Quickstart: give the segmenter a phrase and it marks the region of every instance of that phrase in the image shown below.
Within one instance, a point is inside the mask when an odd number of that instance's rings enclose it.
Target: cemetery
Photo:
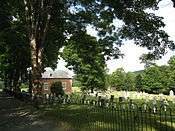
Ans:
[[[174,96],[171,90],[169,96],[164,97],[162,94],[158,95],[152,95],[144,93],[141,94],[137,92],[135,92],[139,95],[134,98],[130,96],[133,92],[129,92],[123,91],[121,96],[117,97],[113,95],[108,96],[103,93],[104,97],[99,93],[95,95],[83,93],[73,93],[68,95],[60,96],[62,95],[54,96],[47,96],[42,99],[38,108],[49,119],[53,119],[58,122],[58,126],[63,130],[94,130],[107,131],[105,130],[129,131],[133,130],[134,131],[138,130],[139,131],[158,131],[156,130],[165,131],[173,131],[175,128],[175,109]],[[17,98],[18,99],[30,103],[29,100],[25,99]]]
[[[175,0],[4,0],[0,0],[0,131],[175,131],[175,32],[174,27],[175,19],[174,15],[175,9]]]
[[[103,97],[99,96],[97,97],[85,95],[72,94],[72,95],[61,98],[61,97],[50,102],[52,109],[48,106],[45,108],[49,111],[44,112],[51,117],[56,117],[56,119],[60,125],[65,130],[72,130],[70,129],[79,130],[115,130],[128,131],[132,130],[156,131],[158,130],[163,131],[165,130],[170,131],[175,129],[175,102],[164,99],[158,99],[154,96],[152,99],[141,101],[137,100],[133,100],[129,98],[125,99],[124,97],[120,97],[116,99],[112,94],[110,99]]]

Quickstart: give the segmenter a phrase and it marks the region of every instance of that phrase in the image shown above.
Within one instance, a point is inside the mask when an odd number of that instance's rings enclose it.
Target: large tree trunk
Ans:
[[[35,88],[35,91],[37,91],[37,93],[40,93],[41,89],[42,89],[40,81],[42,70],[41,72],[41,68],[42,60],[41,62],[42,55],[42,51],[41,53],[42,48],[38,47],[38,44],[36,40],[36,37],[33,36],[30,41],[31,51],[31,58],[32,70],[31,74],[32,72],[32,88]]]
[[[45,42],[46,34],[47,32],[50,19],[51,16],[50,15],[52,5],[54,1],[53,0],[49,0],[47,4],[45,4],[43,3],[47,1],[42,0],[36,2],[32,1],[24,0],[25,9],[26,21],[28,26],[27,27],[29,36],[31,52],[31,58],[32,70],[31,74],[32,78],[32,88],[35,88],[35,91],[40,92],[42,88],[41,85],[40,81],[42,70],[42,58],[43,52],[42,54],[43,48],[43,43]]]

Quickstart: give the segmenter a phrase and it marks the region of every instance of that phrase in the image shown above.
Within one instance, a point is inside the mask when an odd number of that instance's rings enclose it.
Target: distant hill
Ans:
[[[136,75],[143,73],[144,70],[141,70],[137,71],[132,72]]]

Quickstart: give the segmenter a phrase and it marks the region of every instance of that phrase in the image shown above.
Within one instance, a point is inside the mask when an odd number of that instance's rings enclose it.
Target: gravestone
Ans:
[[[169,105],[168,101],[165,99],[161,101],[160,104],[161,108],[165,109],[163,110],[166,111],[167,109],[168,104]]]
[[[125,98],[129,98],[130,96],[130,92],[126,91],[126,92],[125,96],[126,94]]]
[[[119,97],[119,102],[124,102],[125,101],[125,97]]]
[[[130,99],[129,102],[129,109],[135,109],[136,108],[136,104],[134,104],[132,99]]]
[[[174,96],[174,94],[173,90],[170,90],[169,95],[170,96]]]
[[[101,96],[99,96],[98,99],[98,106],[101,106]]]
[[[159,94],[160,101],[163,101],[163,94],[161,94],[163,93]]]
[[[49,94],[46,94],[46,98],[48,101],[49,97]]]
[[[143,107],[146,112],[147,109],[147,103],[144,103]]]
[[[156,97],[154,97],[152,101],[153,109],[153,113],[156,113],[156,103],[157,105]]]
[[[86,96],[87,95],[83,95],[82,100],[81,99],[82,104],[85,104]]]
[[[173,103],[174,105],[175,103],[175,96],[172,101]]]
[[[141,95],[141,93],[140,92],[136,92],[136,99],[139,99]]]
[[[114,102],[114,95],[111,95],[110,100],[111,103]]]

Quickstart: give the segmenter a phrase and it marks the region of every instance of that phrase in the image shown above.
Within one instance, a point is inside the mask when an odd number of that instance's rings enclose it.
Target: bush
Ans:
[[[65,94],[63,88],[62,84],[59,80],[58,82],[54,82],[51,86],[51,93],[54,95],[58,96],[59,95],[63,96]]]

